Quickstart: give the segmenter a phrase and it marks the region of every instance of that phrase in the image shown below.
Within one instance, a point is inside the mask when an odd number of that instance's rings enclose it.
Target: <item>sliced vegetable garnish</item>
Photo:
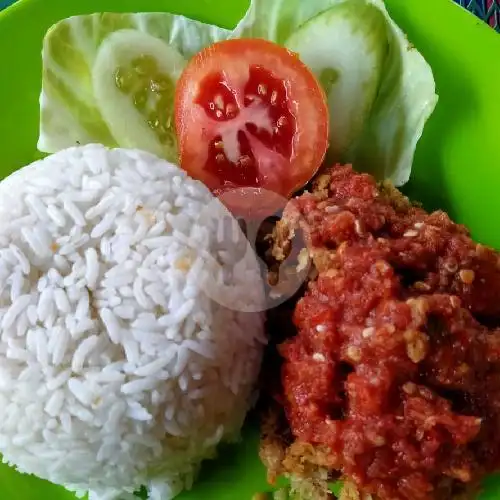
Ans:
[[[41,123],[38,147],[43,152],[52,153],[73,145],[95,142],[111,146],[122,145],[123,137],[136,137],[135,146],[158,154],[158,144],[162,144],[162,155],[174,160],[173,148],[163,146],[172,144],[166,139],[162,129],[168,130],[168,120],[172,121],[173,115],[167,116],[168,110],[172,111],[173,97],[165,108],[153,105],[156,100],[167,101],[167,94],[173,95],[173,88],[163,89],[164,75],[171,79],[176,70],[166,67],[166,61],[179,59],[170,57],[175,50],[187,60],[204,47],[216,41],[226,39],[229,31],[169,13],[145,13],[131,14],[103,13],[69,18],[58,23],[49,30],[44,40],[43,53],[43,74],[41,100]],[[134,95],[116,91],[109,82],[129,75],[131,66],[141,68],[144,64],[152,66],[147,106],[141,109],[145,114],[148,107],[150,112],[140,127],[137,120],[145,95],[138,96],[137,106],[133,103]],[[167,58],[159,65],[158,57],[164,50],[149,52],[149,44],[142,39],[143,53],[134,52],[134,43],[110,50],[108,36],[122,30],[133,30],[139,35],[145,35],[150,43],[152,37],[170,48]],[[103,46],[108,45],[108,56],[119,61],[125,70],[120,75],[116,75],[116,68],[109,67],[109,74],[105,75],[105,69],[95,61],[98,56],[105,60]],[[94,82],[104,95],[107,91],[111,97],[109,106],[101,110],[103,102],[96,99],[93,82],[93,70],[95,63],[99,67]],[[124,132],[123,121],[117,121],[116,116],[132,117]],[[144,91],[146,80],[133,76],[134,90],[142,82]],[[111,104],[124,102],[124,107],[110,108]],[[156,117],[151,116],[154,108],[161,110]],[[151,92],[151,83],[154,89],[162,87],[160,92]],[[153,129],[149,131],[148,120],[153,124]],[[121,89],[129,90],[126,83]],[[127,56],[125,48],[132,53]],[[151,63],[156,60],[156,68]],[[158,119],[158,127],[154,126]]]
[[[215,192],[242,187],[257,188],[288,196],[308,182],[320,166],[327,148],[328,116],[324,93],[311,72],[295,55],[286,49],[268,41],[256,39],[239,39],[216,43],[194,57],[187,66],[178,83],[176,97],[176,125],[179,143],[181,165],[194,177],[202,181]]]
[[[409,179],[416,145],[425,125],[437,102],[434,79],[431,69],[419,52],[413,47],[387,13],[383,0],[252,0],[248,11],[231,36],[235,38],[246,37],[263,37],[289,47],[298,52],[303,60],[316,72],[329,98],[332,147],[331,156],[332,161],[351,162],[380,179],[389,178],[399,187]],[[364,123],[360,129],[361,119]]]
[[[330,115],[329,162],[349,162],[381,179],[388,178],[399,187],[409,179],[416,145],[437,102],[434,79],[430,67],[389,16],[382,0],[251,0],[250,8],[233,32],[167,13],[101,14],[74,17],[60,22],[50,29],[44,40],[39,150],[51,153],[78,143],[99,142],[109,146],[138,147],[175,161],[177,155],[172,126],[172,95],[179,64],[178,54],[187,60],[212,43],[228,39],[257,38],[270,40],[290,49],[314,72],[327,96]],[[206,110],[202,120],[210,118],[219,124],[219,136],[225,123],[238,124],[243,134],[226,132],[224,151],[219,151],[220,141],[210,142],[210,158],[219,158],[216,169],[190,165],[183,161],[188,171],[212,172],[212,185],[217,175],[236,185],[247,184],[274,189],[279,183],[282,194],[294,189],[308,176],[297,173],[313,168],[308,164],[302,169],[295,165],[295,157],[304,160],[304,150],[296,150],[291,137],[312,134],[308,129],[298,129],[297,116],[290,108],[262,123],[262,110],[235,101],[232,88],[225,86],[226,68],[222,66],[205,82],[212,91],[218,85],[226,88],[217,92],[229,114],[217,118],[218,109]],[[254,62],[246,81],[260,81],[274,89],[283,75],[274,75],[272,66],[263,66]],[[268,167],[288,155],[290,178],[284,181],[279,169]],[[135,34],[139,44],[120,42],[117,32]],[[257,94],[261,107],[280,108],[270,104],[271,92],[265,96]],[[312,103],[300,93],[300,108],[307,108]],[[251,110],[253,124],[240,123]],[[141,68],[148,65],[145,75],[139,75],[133,67]],[[226,63],[231,69],[242,66],[233,62]],[[241,55],[232,53],[229,58],[238,59]],[[234,105],[236,115],[230,117]],[[277,136],[273,127],[280,128]]]
[[[187,62],[177,50],[163,41],[146,33],[128,29],[114,32],[104,40],[97,54],[93,67],[92,76],[95,99],[103,118],[118,144],[123,147],[144,149],[158,155],[176,161],[177,152],[174,125],[174,98],[176,82]]]
[[[330,153],[333,159],[340,161],[348,160],[345,156],[361,133],[368,118],[379,86],[384,61],[388,50],[386,21],[382,12],[372,4],[361,1],[352,1],[342,3],[313,18],[300,27],[285,43],[289,49],[299,54],[300,58],[316,74],[328,96],[328,103],[331,117],[330,128]],[[363,24],[358,20],[363,18]]]
[[[353,158],[361,165],[367,166],[372,162],[374,166],[371,173],[378,179],[390,179],[397,186],[402,186],[409,180],[416,146],[423,132],[424,126],[436,107],[438,99],[432,70],[420,53],[408,40],[406,36],[390,17],[382,0],[371,0],[386,16],[390,29],[388,37],[389,51],[383,67],[383,76],[375,103],[363,134],[358,141],[360,145],[354,153]]]

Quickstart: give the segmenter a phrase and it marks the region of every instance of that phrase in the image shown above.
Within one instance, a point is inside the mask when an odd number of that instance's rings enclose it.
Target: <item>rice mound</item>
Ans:
[[[177,167],[144,152],[91,145],[65,150],[16,172],[0,183],[0,449],[4,460],[22,472],[35,474],[95,500],[126,499],[142,485],[147,487],[150,500],[167,500],[192,483],[201,459],[212,456],[218,443],[237,438],[251,401],[253,388],[260,366],[264,338],[262,314],[246,311],[237,305],[260,305],[260,277],[255,257],[248,251],[242,259],[241,238],[219,240],[217,228],[221,215],[228,215],[202,184],[189,178]],[[230,308],[212,299],[226,286],[237,307]]]

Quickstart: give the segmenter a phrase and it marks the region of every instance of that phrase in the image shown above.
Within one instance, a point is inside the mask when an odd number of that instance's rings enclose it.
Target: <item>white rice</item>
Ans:
[[[237,438],[249,405],[254,383],[259,370],[264,339],[262,315],[243,311],[258,311],[262,297],[258,263],[249,251],[242,257],[239,242],[217,240],[219,217],[228,215],[202,184],[188,178],[180,169],[145,153],[92,145],[66,150],[18,171],[0,184],[0,450],[4,460],[22,472],[31,473],[97,500],[126,498],[144,484],[151,500],[167,500],[191,484],[201,459],[212,456],[218,442]]]

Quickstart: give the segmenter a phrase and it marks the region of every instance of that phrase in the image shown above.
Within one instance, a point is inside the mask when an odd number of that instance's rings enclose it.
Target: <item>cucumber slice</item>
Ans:
[[[286,47],[299,54],[302,61],[315,73],[326,93],[330,112],[330,159],[336,161],[344,161],[360,135],[375,99],[381,79],[383,65],[388,49],[387,24],[383,13],[374,5],[364,0],[351,0],[340,3],[306,22],[285,42]]]
[[[103,42],[99,49],[92,68],[92,84],[95,98],[103,118],[115,140],[121,147],[142,149],[174,162],[178,161],[174,123],[174,103],[175,85],[185,65],[186,61],[178,51],[163,41],[146,33],[130,29],[123,29],[110,34]]]

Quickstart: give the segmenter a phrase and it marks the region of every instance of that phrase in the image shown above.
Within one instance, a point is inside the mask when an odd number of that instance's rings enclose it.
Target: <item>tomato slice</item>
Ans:
[[[216,43],[200,52],[189,62],[177,84],[175,117],[181,165],[191,176],[204,182],[212,191],[219,192],[247,187],[252,188],[252,204],[258,203],[255,194],[260,190],[288,197],[307,183],[314,175],[323,161],[328,144],[328,110],[325,96],[315,77],[294,53],[271,42],[260,39],[235,39]]]

